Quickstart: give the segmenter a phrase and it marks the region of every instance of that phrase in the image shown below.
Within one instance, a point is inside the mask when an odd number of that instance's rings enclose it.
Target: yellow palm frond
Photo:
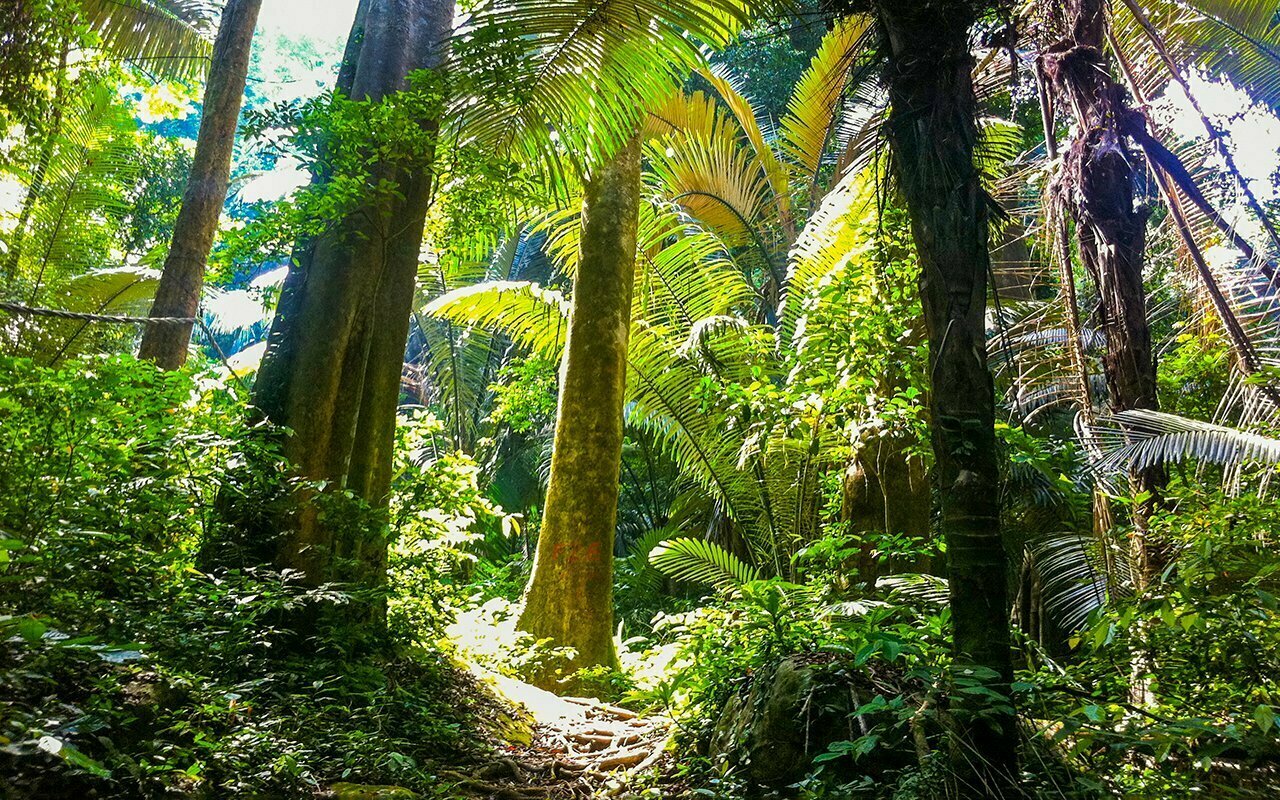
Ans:
[[[816,180],[841,117],[842,99],[850,85],[854,67],[867,46],[872,25],[870,16],[851,16],[841,20],[825,38],[796,87],[779,127],[780,146],[794,167],[793,180],[796,186],[809,188]]]

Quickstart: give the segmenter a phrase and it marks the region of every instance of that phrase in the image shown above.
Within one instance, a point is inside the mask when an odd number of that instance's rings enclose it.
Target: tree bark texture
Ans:
[[[842,520],[848,522],[853,532],[863,532],[857,563],[858,579],[872,584],[878,577],[905,572],[931,573],[935,568],[930,558],[920,555],[907,560],[894,557],[886,559],[875,552],[874,533],[901,535],[922,543],[927,542],[931,533],[931,493],[924,459],[908,452],[909,443],[902,435],[876,436],[864,443],[845,472],[842,496]]]
[[[1096,286],[1099,298],[1098,317],[1107,342],[1103,365],[1112,410],[1158,409],[1156,365],[1151,339],[1143,278],[1147,215],[1135,202],[1135,166],[1142,164],[1138,154],[1127,146],[1124,130],[1142,124],[1140,116],[1129,107],[1126,91],[1112,76],[1110,59],[1104,49],[1108,22],[1106,0],[1069,0],[1065,3],[1064,38],[1043,55],[1042,67],[1071,111],[1078,132],[1065,156],[1064,171],[1070,210],[1075,221],[1080,259]],[[1164,471],[1156,467],[1132,475],[1134,493],[1146,493],[1154,499],[1165,483]],[[1141,529],[1152,507],[1151,499],[1135,509],[1135,523]],[[1146,573],[1146,554],[1140,537],[1134,541],[1140,575]]]
[[[977,135],[969,33],[978,9],[968,0],[882,0],[876,4],[888,57],[889,127],[895,172],[910,215],[921,269],[921,293],[929,342],[930,406],[942,529],[947,548],[954,653],[953,676],[958,686],[979,684],[1008,699],[1011,670],[1007,557],[1000,529],[1000,491],[996,441],[994,387],[987,363],[985,320],[989,267],[988,196],[981,187],[973,156]],[[1017,770],[1017,740],[1012,701],[997,702],[988,695],[957,691],[951,698],[958,729],[952,749],[960,797],[1011,797]]]
[[[310,585],[336,580],[376,592],[368,608],[380,618],[383,602],[375,596],[385,577],[386,541],[384,525],[329,521],[323,512],[325,496],[348,490],[368,503],[376,514],[385,511],[391,481],[392,449],[404,354],[425,218],[432,197],[432,172],[428,165],[409,171],[375,167],[371,181],[392,180],[399,191],[381,194],[312,242],[299,242],[269,336],[268,348],[254,388],[254,403],[262,417],[291,431],[282,448],[298,477],[317,484],[273,524],[283,534],[275,549],[276,565],[300,570]],[[355,100],[379,101],[406,87],[410,72],[441,68],[453,17],[454,0],[366,0],[360,4],[338,87]],[[418,121],[429,131],[439,127],[439,118]]]
[[[562,370],[556,431],[543,525],[518,628],[560,647],[574,647],[577,656],[530,677],[545,687],[573,690],[574,682],[558,683],[557,679],[585,667],[618,665],[613,639],[612,570],[623,434],[623,411],[640,195],[640,144],[635,138],[590,177],[585,190],[580,261],[573,289],[574,300]]]
[[[223,11],[213,53],[204,96],[201,122],[192,167],[151,311],[151,317],[194,317],[198,312],[207,263],[227,193],[236,132],[261,0],[229,0]],[[186,362],[193,325],[187,324],[145,325],[139,356],[151,360],[164,369],[177,369]]]

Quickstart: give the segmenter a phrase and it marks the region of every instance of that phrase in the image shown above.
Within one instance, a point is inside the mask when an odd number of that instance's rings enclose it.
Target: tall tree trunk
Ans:
[[[640,145],[637,137],[588,179],[585,192],[581,256],[573,291],[574,300],[563,364],[554,446],[543,525],[518,629],[577,651],[576,657],[531,677],[549,689],[557,684],[556,668],[566,675],[584,667],[618,665],[613,641],[612,570],[623,434],[623,410],[640,195]],[[572,690],[573,682],[560,685]]]
[[[1110,60],[1104,49],[1108,21],[1106,0],[1066,0],[1065,37],[1043,56],[1043,67],[1074,116],[1077,133],[1065,158],[1065,179],[1068,184],[1069,206],[1075,220],[1080,258],[1098,290],[1100,322],[1107,344],[1103,364],[1112,410],[1158,409],[1156,367],[1151,341],[1143,280],[1143,266],[1147,217],[1135,204],[1135,165],[1140,163],[1138,155],[1127,146],[1123,132],[1133,112],[1129,107],[1125,90],[1112,76]],[[1141,534],[1154,499],[1164,485],[1164,470],[1155,467],[1132,475],[1134,493],[1146,493],[1151,499],[1135,508],[1133,552],[1140,581],[1147,572],[1147,555]]]
[[[226,196],[238,122],[261,0],[229,0],[223,11],[213,53],[204,98],[201,123],[192,167],[151,311],[151,317],[194,317],[198,311],[207,262]],[[153,361],[163,369],[177,369],[185,363],[193,325],[189,324],[145,325],[139,356]]]
[[[431,199],[432,173],[428,163],[409,171],[374,168],[373,181],[394,181],[398,191],[365,205],[313,242],[299,243],[254,390],[254,403],[265,418],[292,431],[282,449],[300,478],[325,484],[321,495],[349,491],[368,502],[376,514],[385,511],[391,472],[391,451],[402,366],[425,218]],[[415,70],[440,68],[453,17],[454,0],[369,0],[361,3],[340,82],[354,100],[378,101],[406,87],[406,77]],[[276,565],[300,570],[308,584],[342,581],[376,594],[355,613],[380,618],[384,602],[375,596],[385,577],[385,532],[382,526],[335,525],[322,515],[323,497],[312,491],[274,522],[284,534],[275,547]],[[418,121],[428,131],[439,127],[438,111]]]
[[[896,173],[909,211],[921,268],[921,293],[930,346],[931,414],[943,533],[947,547],[954,654],[953,677],[958,685],[980,683],[995,694],[955,692],[952,703],[959,729],[952,748],[961,797],[1009,797],[1018,771],[1016,721],[1009,692],[1011,673],[1007,557],[1000,530],[1000,490],[996,442],[994,387],[987,363],[985,321],[988,272],[988,194],[981,188],[973,157],[977,134],[969,34],[977,10],[970,0],[880,0],[876,3],[888,56],[889,127]]]
[[[261,365],[253,390],[254,405],[262,419],[278,419],[284,416],[289,383],[285,366],[292,363],[292,349],[298,337],[293,335],[295,327],[294,318],[301,309],[306,278],[315,250],[315,242],[310,240],[295,242],[290,262],[268,335],[268,348],[274,356]],[[370,0],[360,0],[347,40],[335,85],[336,93],[344,97],[351,97],[366,30]],[[311,182],[313,186],[326,184],[331,177],[324,167],[324,159],[319,159],[320,165],[312,171]]]

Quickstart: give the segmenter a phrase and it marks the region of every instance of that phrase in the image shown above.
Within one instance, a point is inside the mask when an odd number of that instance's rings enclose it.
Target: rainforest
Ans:
[[[931,800],[1280,798],[1280,18],[1279,0],[0,0],[0,800],[484,800]]]

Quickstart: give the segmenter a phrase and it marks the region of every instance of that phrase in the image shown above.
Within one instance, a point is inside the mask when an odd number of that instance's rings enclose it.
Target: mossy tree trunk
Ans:
[[[151,317],[193,317],[198,312],[206,267],[227,193],[236,130],[244,92],[254,34],[262,0],[229,0],[224,8],[213,51],[203,102],[202,116],[192,167],[151,311]],[[189,324],[147,325],[144,331],[139,356],[151,360],[164,369],[177,369],[186,362],[193,325]]]
[[[1064,176],[1077,233],[1079,257],[1099,293],[1098,314],[1107,345],[1103,365],[1112,410],[1158,409],[1156,365],[1151,339],[1143,278],[1147,216],[1135,200],[1135,177],[1143,162],[1127,144],[1123,132],[1137,115],[1129,106],[1126,90],[1114,78],[1105,46],[1108,18],[1106,0],[1069,0],[1063,5],[1065,36],[1042,57],[1042,65],[1074,119],[1077,134],[1066,156]],[[1134,520],[1139,530],[1132,547],[1140,581],[1147,573],[1147,555],[1141,531],[1166,478],[1162,469],[1152,468],[1132,474],[1134,494],[1145,494],[1149,499],[1134,508]]]
[[[374,166],[370,181],[392,181],[398,191],[381,193],[314,241],[298,243],[254,390],[254,402],[263,417],[292,431],[282,448],[298,477],[317,484],[269,523],[284,533],[273,547],[277,566],[300,570],[309,585],[339,580],[364,593],[353,614],[380,623],[385,602],[378,593],[385,580],[386,530],[379,520],[386,508],[392,469],[392,448],[402,369],[425,217],[432,197],[432,170],[428,162],[409,170]],[[361,3],[338,84],[355,100],[379,101],[405,88],[411,71],[441,68],[454,13],[454,0],[367,0]],[[326,499],[349,491],[369,504],[376,519],[360,524],[326,517]],[[439,128],[438,110],[417,121],[428,130]]]
[[[958,728],[952,747],[960,797],[1011,797],[1017,773],[1016,719],[1009,693],[1011,674],[1007,557],[1000,529],[1000,491],[996,441],[994,388],[987,362],[985,323],[989,267],[988,196],[981,186],[975,164],[976,104],[971,74],[970,29],[981,9],[971,0],[882,0],[876,4],[887,55],[887,79],[891,109],[889,127],[895,170],[910,216],[921,269],[922,301],[929,341],[930,407],[942,530],[947,547],[954,656],[952,677],[960,689],[979,684],[990,692],[953,692],[952,705]]]
[[[531,678],[549,688],[557,688],[557,678],[586,667],[618,665],[613,640],[612,586],[614,542],[623,438],[623,412],[640,194],[640,144],[636,138],[590,176],[585,191],[580,260],[573,288],[573,306],[562,369],[555,438],[543,525],[518,627],[540,639],[550,639],[555,646],[575,648],[576,658],[553,666]],[[572,692],[576,684],[571,680],[558,686]]]

